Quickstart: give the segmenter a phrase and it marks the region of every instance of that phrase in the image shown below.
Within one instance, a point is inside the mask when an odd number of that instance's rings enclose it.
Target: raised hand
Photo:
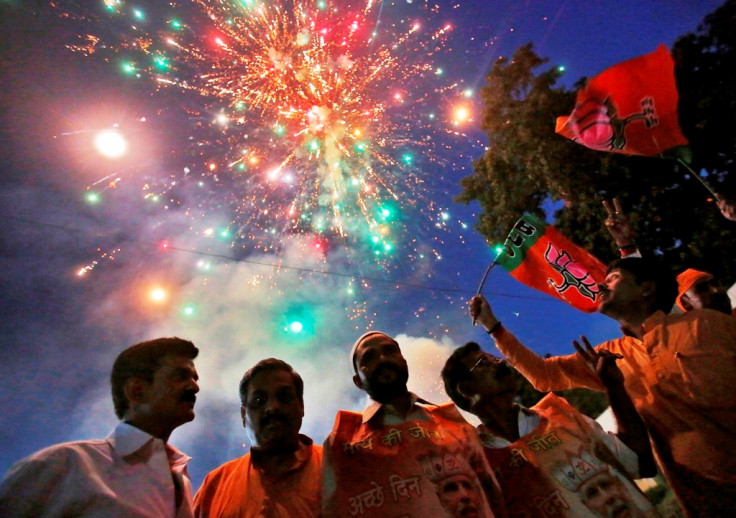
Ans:
[[[470,315],[473,320],[473,324],[480,323],[487,330],[492,329],[498,323],[498,319],[495,316],[487,300],[481,295],[477,295],[468,302]]]
[[[635,242],[635,232],[630,223],[627,216],[624,213],[618,198],[613,198],[612,203],[607,200],[603,200],[603,206],[607,213],[607,217],[604,223],[609,232],[614,239],[619,248],[633,247]]]
[[[623,374],[616,364],[616,360],[623,358],[623,356],[604,349],[597,350],[593,348],[585,336],[581,336],[582,345],[574,339],[573,344],[579,356],[583,358],[588,366],[594,371],[604,385],[607,387],[622,385],[624,381]]]
[[[730,200],[724,198],[720,198],[716,200],[716,204],[722,215],[727,219],[731,221],[736,221],[736,203]]]

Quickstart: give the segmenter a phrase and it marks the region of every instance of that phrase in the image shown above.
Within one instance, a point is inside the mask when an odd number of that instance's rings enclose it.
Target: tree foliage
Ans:
[[[574,407],[582,413],[594,419],[596,419],[609,406],[607,397],[605,393],[582,388],[577,389],[568,389],[555,392],[558,396],[563,397]],[[536,390],[519,372],[515,372],[517,387],[517,398],[519,403],[526,407],[531,407],[541,400],[547,394]]]
[[[559,73],[555,68],[543,69],[547,61],[535,53],[531,43],[517,49],[511,60],[501,58],[493,65],[481,94],[485,105],[482,127],[490,139],[487,151],[474,165],[474,173],[462,180],[463,191],[458,200],[467,203],[477,200],[483,209],[476,227],[490,242],[502,242],[515,221],[526,211],[544,216],[543,206],[546,201],[558,202],[560,207],[555,213],[556,225],[562,232],[606,262],[616,258],[618,254],[603,224],[605,213],[600,205],[603,198],[619,197],[637,231],[639,245],[643,252],[659,254],[676,270],[693,267],[711,271],[727,282],[736,281],[736,264],[731,259],[736,251],[733,235],[736,225],[721,216],[711,195],[684,165],[670,159],[626,156],[589,150],[554,133],[556,116],[570,114],[575,102],[575,91],[558,85]],[[720,185],[733,165],[736,148],[736,93],[733,65],[736,48],[736,0],[731,0],[707,17],[696,33],[686,35],[679,39],[674,49],[680,98],[681,124],[691,143],[694,170],[705,169],[709,183]],[[600,70],[616,64],[603,63]]]

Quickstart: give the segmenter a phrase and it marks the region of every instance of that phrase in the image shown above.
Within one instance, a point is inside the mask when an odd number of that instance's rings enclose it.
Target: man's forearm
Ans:
[[[644,477],[653,477],[657,472],[656,464],[653,455],[647,429],[633,402],[624,387],[623,383],[613,383],[606,388],[612,412],[617,422],[617,437],[637,454],[639,461],[639,476]]]
[[[492,335],[499,350],[520,373],[533,385],[535,389],[544,392],[574,388],[587,388],[600,391],[605,389],[598,378],[583,361],[576,355],[561,356],[548,358],[543,358],[520,342],[511,332],[501,326]]]

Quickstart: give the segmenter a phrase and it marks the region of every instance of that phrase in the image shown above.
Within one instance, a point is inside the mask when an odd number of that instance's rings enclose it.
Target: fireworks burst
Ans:
[[[173,186],[209,184],[227,192],[218,196],[219,207],[225,198],[233,216],[225,231],[237,247],[277,251],[285,235],[302,234],[314,235],[314,247],[324,252],[338,245],[370,251],[379,262],[393,256],[399,245],[405,258],[414,259],[424,252],[440,257],[435,243],[418,243],[415,216],[422,213],[425,227],[446,227],[446,209],[426,198],[424,187],[428,168],[435,166],[438,135],[458,135],[457,125],[469,119],[467,111],[458,116],[448,104],[448,97],[462,97],[457,84],[441,84],[442,70],[433,63],[451,28],[448,23],[422,28],[438,11],[421,4],[422,24],[410,18],[384,25],[379,14],[384,5],[369,0],[355,7],[349,3],[306,0],[282,0],[274,2],[251,0],[172,2],[150,14],[121,0],[105,0],[107,18],[96,33],[86,35],[69,48],[119,64],[124,75],[149,80],[157,91],[177,91],[192,126],[190,161],[180,172],[145,182],[145,198],[171,199]],[[128,24],[107,36],[101,29]],[[436,112],[447,105],[446,114]]]

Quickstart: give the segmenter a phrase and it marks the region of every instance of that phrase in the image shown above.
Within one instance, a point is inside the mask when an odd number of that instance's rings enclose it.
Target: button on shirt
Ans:
[[[190,458],[175,448],[139,429],[121,422],[106,439],[89,440],[58,444],[40,451],[16,463],[9,471],[0,485],[0,516],[11,516],[15,518],[32,517],[160,518],[165,517],[188,518],[193,516],[191,506],[191,486],[186,467]],[[177,510],[174,476],[180,486],[183,500]]]

